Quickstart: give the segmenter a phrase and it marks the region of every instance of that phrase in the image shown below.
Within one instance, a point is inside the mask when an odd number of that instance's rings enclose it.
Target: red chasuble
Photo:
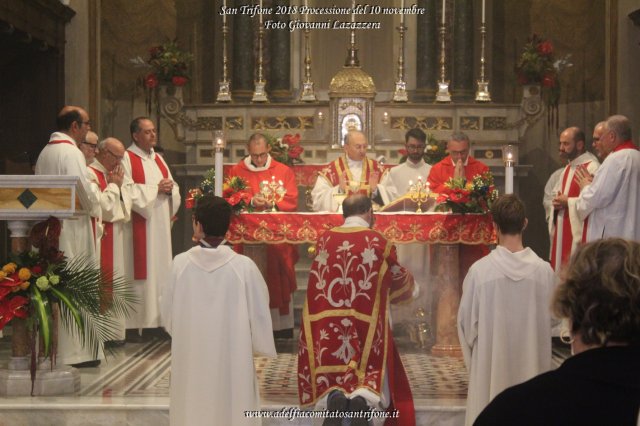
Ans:
[[[325,179],[333,186],[339,185],[339,178],[343,173],[347,172],[348,181],[354,180],[350,171],[346,157],[343,155],[329,164],[319,173],[319,177]],[[386,171],[377,161],[367,158],[363,160],[363,166],[360,187],[355,191],[348,187],[347,190],[347,195],[350,195],[354,193],[362,193],[368,196],[371,196],[371,190],[369,184],[370,174],[376,170],[380,175],[380,181],[382,180],[382,176]]]
[[[146,223],[146,219],[141,215],[132,211],[133,251],[134,249],[134,280],[146,280],[147,276]],[[131,151],[127,151],[129,156],[132,170],[132,179],[135,184],[145,184],[145,179],[144,168],[140,157]],[[155,161],[162,175],[166,180],[169,176],[167,167],[160,155],[155,155]]]
[[[431,169],[428,178],[431,191],[438,193],[442,192],[444,185],[454,174],[455,167],[450,156],[448,156],[434,165]],[[481,162],[474,159],[473,157],[469,156],[467,164],[464,168],[465,170],[465,176],[468,181],[471,180],[474,176],[479,175],[489,170],[488,166]]]
[[[391,401],[388,410],[399,409],[400,419],[388,419],[386,424],[415,425],[415,415],[410,387],[392,336],[389,320],[388,303],[397,303],[410,300],[414,285],[412,277],[397,262],[395,248],[379,232],[362,227],[338,228],[325,232],[319,239],[316,247],[317,253],[311,268],[303,314],[298,353],[298,390],[301,406],[311,406],[333,389],[339,389],[348,395],[360,388],[366,388],[378,396],[382,393],[384,373],[388,372]]]
[[[267,272],[266,281],[270,298],[270,309],[279,309],[280,314],[285,315],[289,314],[289,305],[292,299],[292,295],[297,288],[295,273],[295,265],[298,259],[298,251],[296,247],[290,244],[268,244],[267,249]],[[270,166],[266,169],[257,171],[249,169],[243,159],[228,172],[229,177],[240,176],[248,182],[248,190],[252,196],[260,190],[260,182],[266,180],[271,181],[272,177],[277,181],[282,181],[286,193],[283,200],[276,204],[279,211],[292,212],[297,210],[298,191],[294,173],[291,168],[271,158]]]

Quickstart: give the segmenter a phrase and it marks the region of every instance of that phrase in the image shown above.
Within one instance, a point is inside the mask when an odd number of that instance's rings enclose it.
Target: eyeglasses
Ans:
[[[120,156],[115,154],[108,149],[105,149],[107,152],[119,161],[121,161],[124,157],[124,155]]]
[[[98,149],[98,145],[96,144],[85,142],[83,142],[81,143],[90,147],[90,149],[94,150],[94,151]]]
[[[406,149],[409,151],[422,151],[425,149],[426,145],[406,145]]]
[[[268,154],[268,152],[263,152],[265,153],[257,154],[250,154],[250,157],[255,160],[259,159],[263,159],[267,158]]]

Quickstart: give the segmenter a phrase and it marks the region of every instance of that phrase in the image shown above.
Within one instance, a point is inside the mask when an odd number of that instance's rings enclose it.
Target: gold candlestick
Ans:
[[[440,30],[441,53],[440,58],[440,66],[441,70],[440,75],[440,81],[438,81],[438,90],[436,94],[436,102],[445,103],[451,103],[451,96],[449,90],[449,82],[445,81],[446,75],[446,41],[445,43],[446,28],[444,14],[444,1],[443,3],[443,21]]]
[[[228,79],[228,74],[227,69],[228,65],[227,48],[227,37],[229,30],[226,18],[226,13],[223,16],[223,22],[222,33],[223,37],[222,41],[223,51],[223,76],[222,81],[219,82],[219,91],[217,95],[216,102],[223,103],[232,101],[230,87],[230,82]],[[224,4],[226,7],[226,0]]]
[[[264,32],[263,17],[262,0],[261,0],[259,5],[260,5],[259,21],[258,44],[258,70],[257,81],[255,81],[255,88],[252,99],[252,102],[260,103],[264,103],[268,102],[267,94],[265,89],[266,83],[263,77],[263,46]]]
[[[276,181],[273,175],[271,181],[265,180],[261,182],[260,187],[261,194],[262,194],[266,201],[272,205],[271,211],[276,213],[276,204],[284,198],[286,191],[281,180]]]
[[[416,213],[422,213],[421,205],[427,201],[429,196],[430,190],[429,183],[422,180],[422,177],[419,176],[416,183],[409,181],[410,184],[409,189],[409,197],[412,201],[417,203],[418,205]]]
[[[303,89],[301,94],[300,101],[305,102],[318,102],[314,90],[314,83],[311,77],[311,59],[309,39],[310,30],[305,28],[304,33],[305,57],[304,61],[305,67],[305,79],[303,83]],[[304,18],[308,19],[306,14]]]
[[[404,34],[407,29],[404,25],[404,15],[402,15],[402,19],[399,27],[397,27],[400,35],[400,41],[399,50],[397,78],[398,78],[395,84],[395,89],[393,97],[393,102],[408,102],[408,98],[406,90],[406,83],[404,79]]]

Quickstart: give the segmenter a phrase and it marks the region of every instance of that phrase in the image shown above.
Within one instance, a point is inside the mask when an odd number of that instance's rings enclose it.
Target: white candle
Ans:
[[[445,10],[446,0],[442,0],[442,25],[446,24],[445,23],[445,19],[446,15],[445,14]]]
[[[405,20],[404,12],[405,11],[401,10],[401,15],[400,22],[402,27],[404,24],[404,18]],[[404,4],[405,4],[404,0],[401,0],[401,3],[400,8],[403,9],[404,9]]]
[[[413,181],[411,180],[409,180],[409,186],[412,186],[413,185]]]
[[[485,22],[485,0],[482,0],[482,24],[486,23]]]
[[[223,26],[226,25],[226,0],[223,0],[223,8],[225,12],[223,13],[222,18]]]
[[[214,190],[214,195],[221,197],[222,196],[223,178],[223,151],[220,149],[216,149],[215,154],[214,171],[215,169]]]
[[[505,164],[505,194],[512,194],[513,192],[514,173],[514,169],[512,159],[512,155],[510,152],[507,156],[507,161]]]

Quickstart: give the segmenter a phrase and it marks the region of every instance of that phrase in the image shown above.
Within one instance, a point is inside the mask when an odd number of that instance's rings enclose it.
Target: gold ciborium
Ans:
[[[428,182],[422,180],[422,176],[419,176],[417,182],[413,183],[412,181],[409,181],[409,189],[408,193],[409,197],[413,202],[417,203],[417,208],[416,213],[422,213],[421,205],[427,201],[429,196],[430,191],[430,187]]]
[[[271,211],[273,212],[277,211],[276,204],[284,198],[286,191],[281,180],[276,181],[273,175],[271,181],[265,180],[260,183],[260,191],[265,200],[272,205]]]

